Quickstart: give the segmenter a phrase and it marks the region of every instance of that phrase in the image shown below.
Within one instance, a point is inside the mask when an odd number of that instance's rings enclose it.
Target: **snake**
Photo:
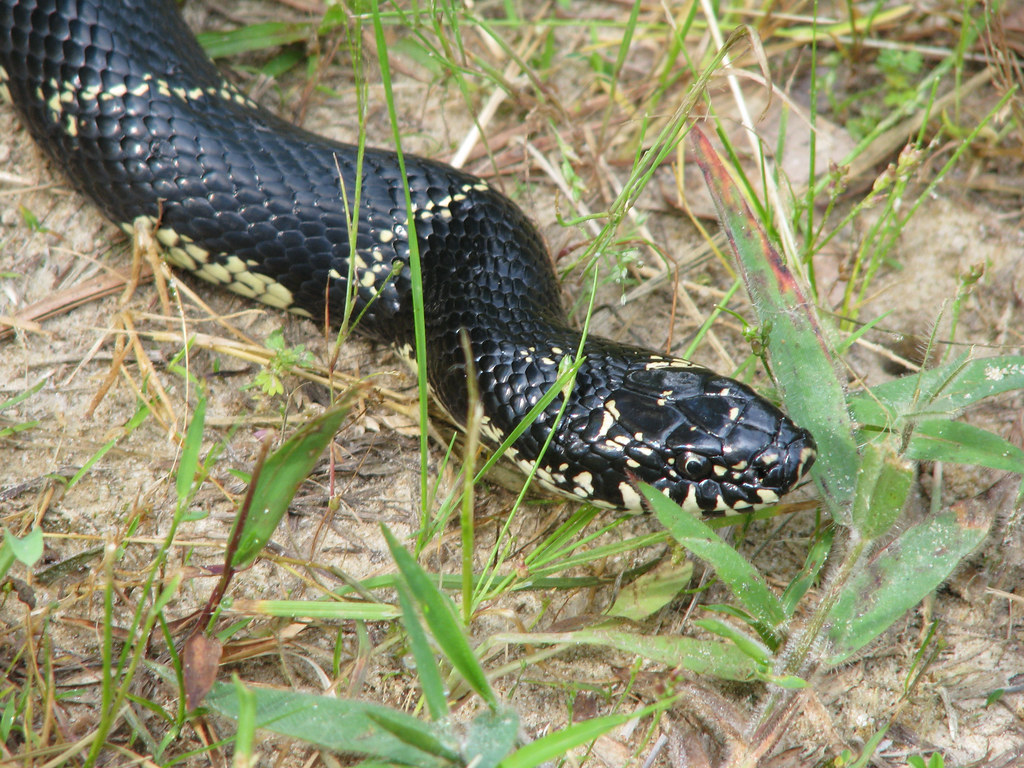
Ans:
[[[76,189],[128,234],[147,229],[170,264],[250,299],[336,326],[354,316],[356,333],[415,355],[414,277],[410,266],[412,243],[418,247],[427,381],[432,398],[464,428],[475,392],[482,409],[479,431],[494,446],[510,440],[507,455],[551,492],[619,510],[644,508],[639,483],[647,483],[691,513],[722,514],[775,503],[806,476],[817,453],[813,436],[748,385],[681,358],[582,333],[567,322],[557,272],[540,231],[517,205],[487,181],[432,159],[381,149],[336,142],[301,129],[271,113],[230,82],[208,58],[171,0],[0,0],[0,76],[23,126]],[[567,363],[577,364],[571,386],[566,386]]]

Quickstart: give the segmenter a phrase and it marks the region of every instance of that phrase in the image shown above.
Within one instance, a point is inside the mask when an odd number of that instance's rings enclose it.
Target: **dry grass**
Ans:
[[[180,647],[215,585],[237,504],[267,434],[284,435],[357,380],[367,384],[331,449],[301,491],[263,559],[238,576],[214,627],[223,647],[219,677],[382,703],[411,712],[424,706],[407,636],[394,621],[273,615],[262,599],[316,600],[352,588],[372,605],[395,606],[395,564],[378,527],[384,523],[408,542],[419,532],[419,561],[458,596],[464,544],[455,524],[423,514],[415,384],[389,351],[354,342],[338,348],[310,325],[221,296],[138,255],[144,268],[132,275],[131,247],[60,181],[5,106],[0,111],[1,321],[10,325],[0,357],[0,402],[30,393],[0,413],[0,514],[10,537],[45,531],[43,559],[11,569],[0,613],[2,759],[19,765],[228,763],[236,725],[223,717],[185,713],[176,679]],[[691,84],[718,47],[715,30],[751,26],[690,117],[714,116],[732,162],[825,316],[845,338],[869,325],[841,359],[851,387],[869,386],[970,347],[987,354],[1020,354],[1024,269],[1021,211],[1024,13],[1009,4],[1002,14],[969,4],[820,5],[816,51],[810,48],[813,5],[794,2],[729,7],[709,24],[700,5],[599,0],[592,2],[476,2],[469,11],[387,21],[385,28],[404,149],[458,162],[511,194],[542,226],[582,320],[588,284],[576,262],[604,221],[558,222],[610,209],[629,180],[635,160],[685,99]],[[996,518],[987,541],[943,587],[852,660],[835,669],[819,669],[765,732],[765,683],[727,683],[618,650],[492,641],[497,634],[594,630],[640,572],[679,576],[670,540],[650,518],[581,517],[573,504],[536,500],[503,531],[515,496],[489,484],[476,489],[474,568],[508,542],[501,574],[528,574],[481,598],[467,632],[493,688],[519,715],[528,741],[592,717],[634,712],[674,691],[684,694],[667,712],[615,727],[566,758],[569,764],[622,766],[821,765],[872,746],[874,765],[899,766],[937,751],[948,765],[1024,766],[1020,608],[1024,587],[1024,530],[1012,483],[989,471],[924,463],[898,531],[957,501],[984,508]],[[712,367],[767,385],[743,331],[757,318],[739,286],[702,181],[682,142],[625,215],[604,258],[592,327],[604,335],[690,354]],[[186,14],[203,29],[285,20],[299,22],[301,45],[232,57],[243,87],[271,108],[319,132],[350,141],[359,133],[354,72],[342,27],[314,35],[321,10],[296,2],[259,2],[230,10],[191,2]],[[781,592],[829,527],[811,492],[736,533],[736,547]],[[689,589],[628,627],[643,637],[702,635],[691,621],[729,595],[697,568]],[[200,456],[214,456],[206,482],[183,495],[178,480],[183,441],[201,391],[208,405]],[[542,575],[533,559],[566,523],[577,521],[597,552]],[[367,135],[384,145],[390,129],[370,25],[359,36],[367,64]],[[970,412],[969,421],[1022,444],[1020,392]],[[253,748],[266,764],[340,764],[309,745],[261,736]],[[447,436],[437,423],[427,461],[427,482],[438,499],[458,483],[458,461],[445,461]],[[468,720],[482,706],[456,675],[448,692],[455,719]],[[309,351],[307,366],[263,344],[280,326],[290,347]],[[284,392],[270,397],[251,385],[268,366]],[[119,655],[136,660],[132,677],[110,678]]]

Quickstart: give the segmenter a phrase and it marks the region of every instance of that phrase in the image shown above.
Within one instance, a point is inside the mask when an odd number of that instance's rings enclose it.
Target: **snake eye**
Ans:
[[[694,480],[699,480],[708,476],[711,471],[711,462],[706,457],[696,454],[691,453],[686,455],[683,464],[683,471],[687,478]]]

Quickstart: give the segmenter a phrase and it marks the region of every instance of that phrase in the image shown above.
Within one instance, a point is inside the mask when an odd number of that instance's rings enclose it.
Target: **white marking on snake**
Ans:
[[[591,473],[584,471],[573,477],[573,482],[576,487],[573,494],[580,495],[584,498],[588,498],[593,495],[594,491],[593,482],[593,477]],[[583,491],[582,495],[578,491]]]
[[[221,264],[215,262],[211,262],[203,265],[200,269],[195,272],[196,275],[211,282],[222,284],[227,284],[233,282],[233,278],[230,272]]]
[[[184,248],[189,255],[198,262],[207,263],[210,255],[208,251],[190,242],[186,242]]]
[[[815,455],[815,451],[809,447],[804,447],[801,451],[798,467],[798,476],[802,476],[808,461],[812,460]]]
[[[165,249],[165,259],[171,263],[188,271],[195,272],[199,266],[181,247],[173,246]]]
[[[259,297],[266,291],[265,284],[261,278],[264,276],[250,271],[246,271],[238,274],[233,285],[243,284],[248,287],[252,293],[252,297]],[[236,289],[232,288],[237,292],[242,293]]]
[[[234,255],[229,255],[224,262],[225,267],[233,276],[248,270],[248,268],[245,263],[238,257]]]
[[[289,308],[294,302],[293,295],[291,291],[282,284],[278,282],[273,282],[267,286],[266,291],[261,299],[265,303],[283,308]]]
[[[250,286],[236,280],[226,287],[232,292],[247,298],[255,300],[258,300],[259,294],[253,290]]]
[[[618,488],[623,501],[624,506],[629,509],[640,509],[642,506],[642,500],[640,496],[631,485],[624,481],[619,484]]]
[[[177,246],[180,242],[180,238],[178,234],[175,230],[168,228],[158,228],[155,234],[156,238],[163,246],[168,247]],[[151,217],[138,217],[133,224],[133,229],[137,228],[141,226],[151,227],[154,221]]]

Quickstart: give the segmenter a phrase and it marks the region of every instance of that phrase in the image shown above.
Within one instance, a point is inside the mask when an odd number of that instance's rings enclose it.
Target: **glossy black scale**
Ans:
[[[412,345],[408,223],[403,182],[394,153],[367,149],[362,170],[354,254],[350,253],[348,204],[356,202],[356,150],[293,127],[257,106],[224,82],[168,0],[0,0],[0,61],[14,105],[35,138],[79,190],[124,228],[136,223],[154,227],[172,262],[237,292],[321,320],[326,309],[334,322],[341,321],[350,269],[355,283],[355,316],[372,300],[357,330],[403,348]],[[537,473],[545,486],[613,508],[640,506],[635,481],[647,481],[690,509],[716,513],[774,501],[792,488],[814,462],[814,439],[747,386],[686,362],[591,337],[564,415]],[[560,360],[577,352],[579,333],[565,325],[559,287],[541,236],[517,206],[476,178],[438,162],[406,155],[406,167],[422,261],[430,386],[440,402],[457,420],[466,413],[465,363],[460,346],[460,330],[468,331],[487,421],[484,434],[496,442],[509,432],[557,379]],[[512,458],[525,467],[534,463],[561,406],[560,395],[515,444]]]

